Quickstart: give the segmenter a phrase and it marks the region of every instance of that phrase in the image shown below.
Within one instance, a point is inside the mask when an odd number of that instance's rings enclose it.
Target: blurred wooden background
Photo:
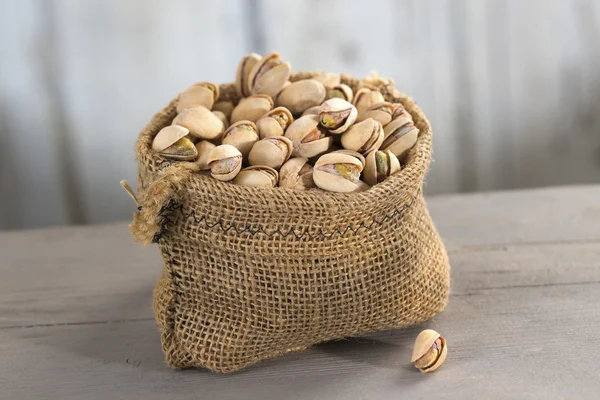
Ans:
[[[232,81],[239,58],[250,50],[265,53],[276,49],[298,70],[330,70],[365,76],[374,68],[383,76],[394,78],[399,88],[413,96],[429,116],[434,126],[435,161],[425,187],[428,193],[478,191],[600,181],[600,0],[452,0],[282,1],[278,0],[182,1],[135,0],[0,0],[0,229],[100,222],[131,218],[133,204],[117,183],[122,178],[135,182],[133,145],[137,134],[154,113],[185,87],[199,80]]]

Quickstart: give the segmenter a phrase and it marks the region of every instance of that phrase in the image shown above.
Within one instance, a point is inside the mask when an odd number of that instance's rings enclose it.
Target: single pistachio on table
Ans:
[[[339,98],[333,98],[324,102],[321,106],[321,110],[319,116],[319,121],[322,126],[334,134],[338,134],[345,131],[356,121],[357,115],[357,110],[351,103]]]
[[[382,182],[387,178],[397,172],[401,169],[400,163],[397,157],[390,151],[373,150],[366,155],[366,164],[363,173],[364,182],[372,186]]]
[[[327,136],[327,132],[319,123],[319,117],[316,115],[308,115],[295,120],[287,129],[284,136],[291,140],[293,144],[293,155],[297,157],[304,157],[309,158],[317,156],[327,152],[333,143],[333,137]]]
[[[229,123],[228,119],[224,113],[220,111],[214,111],[213,109],[212,113],[223,122],[224,129],[226,129],[229,127]]]
[[[384,131],[381,123],[371,118],[369,118],[353,125],[345,132],[341,135],[341,144],[346,149],[356,151],[360,153],[365,154],[372,150],[378,149],[384,141]]]
[[[281,166],[279,173],[279,186],[282,187],[303,190],[309,189],[315,187],[313,176],[313,167],[307,162],[307,158],[303,157],[297,157],[290,159]]]
[[[256,165],[254,166],[246,167],[240,171],[233,181],[234,184],[255,187],[266,187],[271,188],[276,186],[279,178],[276,170],[268,166],[262,165]]]
[[[249,97],[241,99],[237,106],[233,109],[230,122],[233,123],[243,120],[247,120],[255,122],[269,111],[273,109],[274,104],[271,97],[263,94],[253,95]]]
[[[225,144],[216,147],[210,151],[207,162],[211,170],[211,176],[216,179],[222,181],[229,181],[235,178],[241,169],[242,165],[242,155],[238,149],[230,145]]]
[[[356,92],[353,99],[353,103],[357,109],[359,113],[364,111],[373,105],[379,103],[386,101],[383,96],[379,91],[375,90],[371,90],[367,88],[362,88]]]
[[[228,120],[231,118],[232,110],[233,112],[234,107],[233,103],[230,101],[219,101],[214,104],[212,108],[212,111],[219,111],[223,113]]]
[[[401,160],[404,158],[409,151],[415,144],[417,140],[419,131],[409,119],[405,117],[401,117],[394,120],[384,127],[384,134],[385,138],[380,148],[384,151],[389,150]]]
[[[253,146],[259,139],[257,128],[253,121],[243,120],[232,124],[223,134],[222,143],[227,145],[231,145],[239,150],[244,158],[246,158],[250,152]]]
[[[327,99],[336,98],[340,98],[349,102],[352,102],[353,98],[353,92],[351,88],[347,85],[343,84],[338,84],[329,89],[327,93]]]
[[[265,165],[278,170],[291,156],[293,149],[293,145],[290,139],[283,136],[278,136],[276,137],[270,137],[257,141],[253,146],[248,156],[249,165]]]
[[[422,372],[431,372],[437,369],[445,361],[447,354],[447,346],[446,341],[438,332],[428,329],[421,332],[416,338],[413,353],[411,359],[415,366],[417,368]]]
[[[341,77],[340,75],[336,73],[326,72],[321,72],[316,74],[311,78],[320,82],[327,88],[331,88],[341,83]]]
[[[262,139],[275,136],[282,136],[287,128],[293,121],[293,116],[287,108],[283,107],[277,107],[263,115],[256,123],[259,133],[259,137]]]
[[[196,159],[198,153],[194,145],[186,136],[189,132],[188,128],[176,125],[171,125],[161,129],[153,140],[152,149],[167,158],[182,161],[190,161]]]
[[[201,170],[207,170],[211,168],[208,164],[208,160],[211,152],[217,145],[205,140],[203,140],[195,144],[195,146],[198,152],[198,157],[196,161],[199,166]]]
[[[191,86],[181,93],[178,100],[176,108],[178,113],[179,113],[185,109],[194,106],[203,106],[210,110],[213,106],[215,101],[219,96],[219,87],[211,82],[201,82]]]
[[[371,118],[381,123],[383,127],[393,120],[393,113],[396,108],[392,103],[384,102],[375,104],[368,108],[364,111],[359,114],[357,118],[357,122],[363,121],[369,118]]]
[[[303,117],[307,115],[319,115],[321,111],[321,105],[317,105],[319,106],[314,106],[307,109],[303,112],[301,116]]]
[[[300,115],[307,109],[319,105],[325,100],[326,94],[326,89],[322,83],[313,79],[304,79],[292,83],[283,89],[277,96],[277,105],[285,107],[294,115]]]
[[[188,129],[190,134],[200,139],[216,139],[223,133],[224,127],[223,122],[207,108],[202,106],[193,106],[195,107],[186,108],[173,119],[173,124],[182,126]]]
[[[250,53],[242,58],[238,66],[236,73],[236,79],[234,85],[238,92],[241,96],[246,97],[250,96],[252,92],[249,84],[250,80],[249,78],[251,72],[254,67],[262,58],[261,56],[255,53]]]
[[[276,51],[265,56],[255,64],[250,73],[248,80],[250,89],[252,94],[266,94],[273,98],[279,93],[289,79],[291,72],[291,66],[289,62],[284,63]]]
[[[338,153],[329,153],[320,157],[315,164],[313,175],[314,182],[320,188],[324,190],[345,193],[366,190],[369,186],[360,180],[360,175],[363,169],[363,165],[361,160],[348,154]]]

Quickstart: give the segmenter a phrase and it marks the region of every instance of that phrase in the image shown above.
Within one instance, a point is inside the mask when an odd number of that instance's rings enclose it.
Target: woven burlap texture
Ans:
[[[423,180],[431,158],[431,128],[425,116],[411,99],[398,93],[391,81],[377,78],[361,80],[342,75],[342,80],[356,91],[360,87],[378,88],[388,100],[403,103],[412,116],[421,133],[401,172],[365,192],[349,194],[330,193],[319,190],[302,191],[280,188],[252,188],[220,182],[199,171],[194,163],[171,163],[151,150],[152,139],[162,127],[169,125],[176,114],[175,100],[157,114],[139,136],[135,149],[139,164],[138,189],[141,207],[135,214],[131,229],[135,240],[143,244],[157,242],[164,259],[164,269],[154,291],[154,308],[167,364],[173,368],[202,367],[218,372],[232,372],[252,364],[325,341],[370,332],[404,327],[425,321],[444,309],[449,295],[449,264],[446,251],[428,213],[422,193]],[[220,99],[239,101],[232,85],[222,85]],[[308,77],[310,72],[293,75],[292,81]]]

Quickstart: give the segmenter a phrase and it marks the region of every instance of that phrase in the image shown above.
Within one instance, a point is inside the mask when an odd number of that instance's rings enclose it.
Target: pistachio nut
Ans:
[[[251,72],[253,68],[262,58],[261,56],[255,53],[251,53],[244,56],[240,62],[237,69],[236,74],[236,79],[234,85],[240,95],[244,97],[248,97],[251,93],[249,82],[249,77]]]
[[[377,121],[371,118],[369,118],[361,122],[355,124],[342,134],[341,141],[342,146],[346,149],[356,151],[360,153],[365,154],[372,150],[378,149],[381,145],[384,139],[384,131],[382,125]]]
[[[363,169],[366,164],[366,160],[364,156],[358,152],[346,149],[337,149],[339,150],[331,151],[331,153],[338,153],[347,154],[352,156],[360,160],[363,165]]]
[[[293,155],[296,157],[305,157],[309,158],[323,154],[333,145],[333,138],[326,136],[327,132],[319,123],[319,117],[316,115],[308,115],[295,120],[287,129],[284,136],[291,140],[293,144]]]
[[[178,100],[176,108],[178,113],[189,107],[198,106],[203,106],[210,110],[212,108],[215,101],[219,96],[219,87],[213,83],[207,82],[201,82],[191,86],[181,93]]]
[[[394,105],[388,102],[383,102],[375,104],[368,108],[364,111],[359,114],[357,118],[357,122],[363,121],[369,118],[371,118],[381,123],[383,127],[393,120],[393,113],[396,108]]]
[[[214,139],[220,136],[224,129],[223,122],[207,108],[202,106],[196,106],[194,107],[186,108],[173,119],[173,124],[182,126],[188,129],[190,134],[200,139]]]
[[[317,106],[311,107],[307,109],[303,112],[301,116],[312,115],[319,115],[321,111],[321,106],[319,105]]]
[[[234,107],[233,103],[229,101],[219,101],[214,104],[212,108],[212,111],[219,111],[223,113],[228,120],[231,118],[232,110],[233,112]]]
[[[229,126],[229,122],[226,116],[223,112],[219,111],[214,111],[213,109],[212,113],[223,122],[224,129],[227,129]]]
[[[401,160],[404,158],[409,151],[415,144],[417,140],[419,131],[412,122],[403,117],[394,120],[384,127],[384,136],[385,138],[380,148],[384,151],[389,150]]]
[[[329,153],[320,157],[315,164],[313,175],[314,182],[320,188],[324,190],[336,192],[354,192],[359,190],[363,190],[365,183],[360,181],[360,175],[363,169],[363,164],[359,159],[350,155],[341,153]]]
[[[209,141],[204,140],[194,144],[198,152],[198,157],[196,161],[198,164],[201,170],[207,170],[211,168],[208,164],[208,158],[211,151],[217,146]]]
[[[239,150],[232,146],[227,144],[224,144],[216,147],[210,151],[207,161],[211,171],[211,176],[220,181],[229,181],[235,178],[241,169],[242,163],[242,155]]]
[[[248,78],[249,86],[252,94],[265,94],[273,98],[279,93],[289,79],[291,72],[291,66],[289,62],[284,63],[276,51],[265,56],[255,64],[250,73]]]
[[[293,145],[290,139],[283,136],[277,136],[275,137],[270,137],[257,141],[253,146],[248,156],[249,165],[265,165],[278,170],[291,156],[293,149]]]
[[[255,122],[273,108],[274,103],[271,97],[263,94],[253,95],[249,97],[241,99],[237,106],[233,109],[231,117],[231,124],[243,120],[247,120]]]
[[[227,129],[223,135],[222,142],[223,144],[232,145],[240,151],[244,158],[246,158],[253,146],[259,139],[257,128],[255,124],[251,121],[243,120],[233,124]]]
[[[267,137],[282,136],[287,128],[293,121],[293,116],[287,108],[283,107],[278,107],[264,114],[256,123],[259,133],[260,138],[263,139]]]
[[[446,341],[438,332],[428,329],[421,332],[416,338],[411,361],[421,372],[431,372],[437,369],[445,361],[447,354],[447,346]]]
[[[322,72],[317,74],[311,78],[320,82],[327,88],[331,88],[341,83],[341,77],[340,75],[336,73],[326,72]]]
[[[366,88],[362,88],[356,92],[353,99],[353,103],[357,109],[359,113],[363,112],[368,108],[375,104],[380,103],[385,101],[384,97],[379,91],[375,90],[371,90]]]
[[[313,79],[304,79],[292,83],[282,90],[277,97],[277,105],[285,107],[294,115],[300,115],[307,109],[319,105],[325,100],[326,94],[326,89],[322,83]]]
[[[353,97],[353,93],[352,89],[348,86],[344,84],[338,84],[329,89],[327,95],[327,99],[336,98],[340,98],[349,102],[352,102]]]
[[[319,115],[319,121],[322,126],[330,131],[330,132],[335,134],[344,132],[354,123],[357,117],[357,110],[351,103],[339,98],[333,98],[324,102],[321,106],[321,111]]]
[[[255,165],[257,166],[252,166],[242,169],[232,182],[235,184],[254,187],[266,187],[271,188],[276,186],[279,178],[276,170],[268,166],[262,165]]]
[[[167,158],[183,161],[187,161],[194,160],[198,154],[194,145],[187,137],[189,130],[184,127],[176,125],[171,125],[161,129],[155,137],[152,144],[152,149]]]
[[[401,170],[399,159],[390,151],[373,150],[367,154],[365,168],[363,172],[363,177],[366,183],[372,186],[383,181],[388,177]]]
[[[303,157],[298,157],[296,158],[291,158],[281,166],[279,173],[279,186],[282,187],[304,190],[315,187],[313,176],[313,167],[307,162],[307,158]]]
[[[392,103],[393,108],[392,119],[392,120],[402,117],[400,116],[408,118],[412,121],[413,121],[412,115],[409,113],[401,103]]]

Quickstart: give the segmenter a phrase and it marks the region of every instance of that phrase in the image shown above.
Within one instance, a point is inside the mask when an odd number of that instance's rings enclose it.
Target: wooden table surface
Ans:
[[[381,333],[324,344],[229,375],[218,375],[202,370],[171,371],[165,366],[151,307],[152,289],[161,268],[161,258],[155,246],[144,249],[132,242],[126,224],[0,233],[0,399],[461,399],[598,399],[600,390],[600,185],[429,198],[431,213],[448,247],[452,265],[452,295],[446,312],[420,327]],[[409,364],[414,337],[424,326],[436,329],[446,337],[450,349],[445,364],[433,374],[421,374]]]

